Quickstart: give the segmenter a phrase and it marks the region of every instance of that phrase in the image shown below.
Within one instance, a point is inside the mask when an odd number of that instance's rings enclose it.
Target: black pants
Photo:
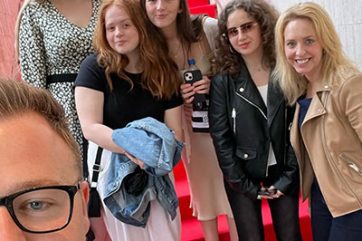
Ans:
[[[225,184],[226,193],[231,206],[237,229],[238,235],[240,241],[264,241],[264,232],[262,219],[261,202],[260,200],[253,200],[231,188],[226,182]],[[291,194],[285,195],[277,199],[268,201],[272,216],[275,233],[278,241],[302,241],[300,230],[299,221],[299,192],[298,188]]]

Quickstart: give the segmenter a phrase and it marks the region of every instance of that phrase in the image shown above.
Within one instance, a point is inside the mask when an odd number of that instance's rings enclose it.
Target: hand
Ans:
[[[182,84],[180,88],[183,100],[184,100],[184,103],[189,104],[194,100],[194,95],[195,93],[202,94],[208,94],[210,89],[210,84],[211,82],[209,78],[205,75],[204,75],[202,79],[192,84],[188,83],[186,83]]]
[[[267,189],[270,194],[271,197],[275,199],[278,198],[279,198],[284,195],[281,191],[277,190],[273,185],[271,186]]]
[[[194,91],[199,94],[208,94],[210,89],[210,84],[211,82],[209,78],[205,75],[204,74],[203,79],[202,79],[194,83],[193,86],[195,87]]]
[[[257,199],[261,200],[262,199],[273,199],[273,198],[270,194],[267,188],[263,187],[262,186],[258,192],[258,194]]]
[[[180,88],[183,100],[184,100],[184,103],[189,104],[191,104],[194,98],[195,90],[194,92],[195,87],[192,84],[188,83],[183,83]]]
[[[144,169],[144,162],[138,159],[132,155],[127,152],[122,153],[128,157],[128,158],[142,169]]]

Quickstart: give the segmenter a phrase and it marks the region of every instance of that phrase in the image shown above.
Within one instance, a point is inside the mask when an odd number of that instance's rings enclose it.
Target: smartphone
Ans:
[[[196,111],[207,111],[207,102],[206,104],[207,98],[205,94],[195,94],[194,97],[193,106],[193,110]],[[198,69],[194,69],[192,70],[188,70],[184,72],[184,77],[185,83],[189,83],[192,84],[202,79],[203,77],[201,71]]]
[[[257,194],[263,196],[270,196],[271,194],[266,190],[259,190]]]
[[[202,79],[202,74],[200,70],[196,69],[197,70],[188,70],[184,72],[184,79],[186,83],[190,83],[191,84]]]
[[[258,195],[268,196],[272,196],[272,195],[276,194],[277,189],[276,191],[276,189],[271,189],[269,192],[266,188],[265,190],[260,190],[258,191]]]

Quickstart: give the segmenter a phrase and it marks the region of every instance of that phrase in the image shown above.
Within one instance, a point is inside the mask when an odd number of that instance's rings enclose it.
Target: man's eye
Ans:
[[[30,200],[26,202],[25,202],[17,208],[20,210],[24,213],[38,212],[47,210],[48,209],[49,209],[52,204],[49,202],[41,200]]]
[[[45,204],[43,202],[39,201],[34,201],[28,204],[29,209],[34,210],[42,210],[40,209],[44,208]]]

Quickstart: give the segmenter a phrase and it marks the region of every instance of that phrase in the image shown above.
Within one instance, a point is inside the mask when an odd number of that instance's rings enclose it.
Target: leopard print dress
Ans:
[[[63,106],[70,130],[80,147],[81,154],[83,150],[83,137],[76,111],[74,95],[74,82],[62,82],[47,84],[47,77],[54,75],[65,74],[77,74],[81,63],[84,58],[93,52],[92,43],[92,39],[97,19],[97,15],[101,0],[92,0],[92,15],[89,24],[84,28],[75,25],[66,18],[49,0],[43,1],[34,1],[28,4],[24,10],[21,18],[19,30],[19,58],[21,74],[23,80],[36,87],[47,89],[59,103]]]

